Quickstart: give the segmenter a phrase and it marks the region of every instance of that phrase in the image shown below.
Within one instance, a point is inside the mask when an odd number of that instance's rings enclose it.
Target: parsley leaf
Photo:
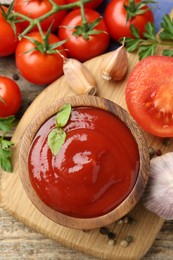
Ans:
[[[155,54],[156,49],[156,45],[151,44],[147,44],[145,45],[141,45],[139,51],[139,58],[140,60],[148,56],[151,56]]]
[[[125,43],[126,41],[126,48],[128,52],[132,52],[136,51],[139,47],[139,46],[142,41],[143,40],[138,39],[126,38]]]
[[[128,52],[132,52],[136,51],[139,47],[139,46],[142,41],[142,39],[140,39],[140,36],[137,28],[133,25],[131,25],[130,28],[131,31],[133,36],[134,36],[134,38],[130,38],[130,37],[125,38],[125,44],[126,48]],[[122,40],[121,38],[121,43],[123,43],[124,39],[124,37]]]
[[[173,40],[173,18],[172,21],[168,14],[165,14],[163,18],[163,23],[162,21],[161,26],[163,30],[160,34],[159,36],[161,40]]]
[[[150,22],[146,24],[145,28],[146,32],[144,33],[144,37],[151,40],[156,41],[157,41],[156,36],[156,30],[153,23]]]
[[[10,161],[11,155],[12,154],[11,149],[10,151],[11,146],[7,149],[2,149],[1,145],[1,141],[0,143],[0,165],[3,170],[8,172],[12,172],[12,166]]]
[[[163,49],[162,55],[167,56],[173,57],[173,50],[165,49],[164,51]]]
[[[12,166],[10,161],[12,153],[11,148],[14,145],[12,141],[7,139],[5,139],[6,134],[9,132],[14,125],[15,118],[14,116],[10,116],[5,118],[0,118],[0,130],[4,132],[3,133],[2,137],[0,137],[0,166],[3,170],[8,172],[12,172]]]
[[[168,46],[168,49],[164,49],[162,53],[162,55],[169,56],[173,57],[173,50],[169,49],[173,47],[173,41],[172,43],[173,37],[173,19],[170,18],[169,15],[165,14],[162,19],[164,20],[161,24],[162,30],[158,36],[157,38],[156,35],[156,31],[155,27],[153,23],[147,23],[145,27],[144,38],[141,37],[137,29],[134,25],[131,25],[130,29],[133,36],[134,37],[129,37],[125,38],[124,43],[126,48],[128,52],[131,52],[138,51],[139,58],[140,60],[148,56],[155,55],[157,50],[157,46],[161,45],[164,46]]]
[[[0,130],[4,132],[5,133],[9,132],[14,125],[15,120],[15,116],[11,115],[13,116],[11,116],[4,118],[0,118]]]

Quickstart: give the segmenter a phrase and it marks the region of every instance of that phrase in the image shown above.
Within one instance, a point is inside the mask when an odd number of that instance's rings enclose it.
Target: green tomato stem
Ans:
[[[40,24],[38,21],[37,26],[39,31],[42,39],[43,41],[43,52],[45,53],[49,46],[48,40],[46,35],[44,34]]]
[[[157,43],[160,45],[165,46],[173,47],[173,43],[169,42],[165,42],[161,41]]]
[[[24,20],[28,21],[30,23],[27,28],[23,31],[19,37],[20,38],[21,38],[25,35],[36,25],[41,22],[45,19],[59,11],[64,10],[73,9],[71,8],[77,7],[81,7],[82,4],[84,7],[84,4],[91,1],[92,0],[80,0],[77,2],[72,3],[63,5],[59,5],[54,2],[53,0],[49,0],[49,1],[52,5],[52,9],[50,11],[39,17],[34,19],[28,17],[20,13],[16,12],[11,13],[10,15],[11,19],[13,17],[18,17],[23,19]],[[84,24],[86,24],[87,21],[84,20]],[[83,19],[87,19],[85,18],[83,17]]]
[[[129,6],[132,12],[135,12],[136,10],[136,8],[134,0],[130,0],[129,2]]]
[[[141,41],[142,45],[144,43],[150,43],[154,45],[158,45],[165,46],[173,47],[173,43],[168,41],[167,42],[165,41],[166,42],[157,40],[154,41],[146,39],[147,40],[143,39],[142,43]]]
[[[87,21],[84,9],[84,2],[82,1],[80,1],[80,7],[82,20],[83,34],[84,39],[88,39],[88,34],[87,36],[88,28],[88,21]]]

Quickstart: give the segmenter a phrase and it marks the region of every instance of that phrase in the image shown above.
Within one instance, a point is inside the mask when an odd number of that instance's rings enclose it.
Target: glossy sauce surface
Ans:
[[[42,201],[52,208],[65,214],[70,216],[83,218],[100,216],[109,212],[121,203],[131,191],[136,181],[139,167],[139,157],[137,145],[130,131],[123,122],[118,119],[117,117],[106,111],[92,107],[74,107],[72,111],[70,119],[64,129],[67,135],[65,142],[56,156],[53,156],[48,146],[47,137],[49,133],[55,126],[55,118],[54,116],[45,122],[36,134],[29,152],[28,165],[31,183],[35,191]]]

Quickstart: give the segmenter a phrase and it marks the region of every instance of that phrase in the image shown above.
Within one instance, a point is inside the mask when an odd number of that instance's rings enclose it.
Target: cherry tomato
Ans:
[[[26,79],[31,82],[39,85],[51,83],[52,82],[61,76],[63,72],[62,65],[63,67],[63,60],[59,53],[55,52],[56,53],[47,54],[49,53],[43,53],[37,50],[32,50],[37,46],[29,40],[25,38],[23,38],[19,43],[16,50],[16,65],[19,70],[25,79]],[[32,32],[27,35],[27,36],[32,38],[40,42],[41,43],[43,42],[42,38],[39,32]],[[59,41],[58,37],[57,37],[51,33],[49,39],[49,44],[57,43]],[[62,46],[59,47],[55,49],[61,52],[62,55],[66,56],[66,54],[63,50]]]
[[[9,22],[7,17],[7,19],[3,17],[2,12],[1,10],[0,12],[0,57],[11,55],[13,53],[14,53],[18,43],[18,35],[21,31],[21,27],[20,24],[16,24],[16,35],[13,28],[10,22],[10,20]],[[4,11],[6,12],[8,9],[5,7],[3,7]]]
[[[21,104],[21,92],[19,86],[11,79],[6,77],[0,76],[0,117],[7,117],[11,115],[15,115],[19,109]]]
[[[173,65],[173,57],[157,56],[150,56],[138,63],[132,71],[128,79],[126,90],[126,100],[129,111],[132,116],[141,127],[148,132],[154,135],[164,137],[173,137],[173,75],[172,71]]]
[[[49,11],[51,10],[52,6],[49,0],[33,0],[29,1],[23,0],[15,0],[14,3],[14,10],[31,18],[37,18],[43,15]],[[51,24],[52,26],[51,30],[54,31],[58,26],[64,17],[66,13],[66,11],[65,10],[61,10],[45,19],[41,22],[42,29],[46,31],[47,31],[50,26]],[[64,0],[54,0],[55,3],[59,5],[61,5],[65,4]],[[27,21],[25,21],[21,23],[24,30],[29,24]],[[38,28],[36,26],[32,29],[34,30],[38,30]]]
[[[103,0],[91,0],[91,1],[85,4],[85,7],[89,8],[94,9],[101,5],[101,2],[102,4]],[[77,0],[65,0],[65,3],[68,4],[73,3],[79,1]]]
[[[101,30],[102,32],[98,34],[88,34],[88,39],[84,39],[83,35],[78,35],[76,36],[73,34],[75,30],[74,27],[81,25],[81,14],[79,9],[75,9],[68,13],[61,23],[61,27],[59,29],[59,38],[62,40],[68,39],[66,43],[64,44],[65,48],[69,50],[69,56],[70,56],[77,59],[82,62],[92,58],[101,54],[107,49],[109,42],[110,38],[107,32],[107,29],[104,21],[102,18],[99,23],[93,30]],[[86,8],[85,9],[85,13],[88,23],[90,23],[100,17],[100,14],[94,10]]]
[[[108,4],[105,10],[104,16],[109,32],[113,39],[118,41],[120,38],[125,37],[132,37],[132,34],[130,30],[130,26],[133,25],[138,29],[141,36],[142,38],[144,31],[145,33],[145,25],[149,22],[154,22],[154,17],[152,11],[150,10],[147,11],[130,19],[128,22],[126,22],[127,12],[124,7],[124,2],[126,5],[130,2],[127,0],[113,0],[108,3]],[[142,0],[135,0],[136,4]],[[147,9],[148,7],[146,6],[142,9]]]

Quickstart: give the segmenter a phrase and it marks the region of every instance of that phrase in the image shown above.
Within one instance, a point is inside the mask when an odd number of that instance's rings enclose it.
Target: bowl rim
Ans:
[[[61,98],[41,109],[31,121],[24,132],[19,151],[19,174],[22,184],[27,195],[34,206],[44,215],[56,223],[67,227],[79,229],[92,229],[111,224],[130,212],[136,205],[140,199],[144,191],[148,181],[149,175],[149,161],[150,161],[147,144],[142,129],[137,124],[126,110],[111,100],[95,96],[83,95],[75,95],[77,96],[72,96]],[[35,135],[43,123],[56,113],[65,103],[70,103],[72,107],[81,106],[87,106],[96,107],[110,112],[123,121],[130,130],[138,146],[139,158],[139,170],[135,184],[126,198],[113,210],[101,216],[89,218],[79,218],[68,216],[53,209],[46,205],[37,195],[31,184],[29,177],[28,164],[28,155],[30,146]]]

